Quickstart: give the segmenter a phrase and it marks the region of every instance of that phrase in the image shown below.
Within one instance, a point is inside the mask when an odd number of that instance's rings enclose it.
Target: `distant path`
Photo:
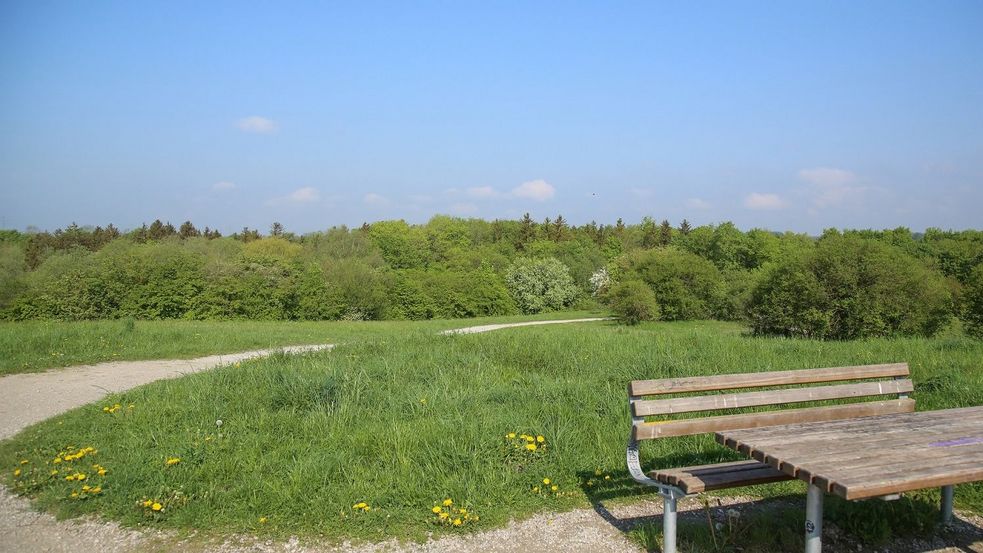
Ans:
[[[457,334],[471,334],[487,332],[495,330],[518,327],[573,323],[612,320],[614,318],[606,317],[589,318],[558,320],[531,321],[527,322],[494,324],[476,326],[446,330],[440,333],[444,335]]]

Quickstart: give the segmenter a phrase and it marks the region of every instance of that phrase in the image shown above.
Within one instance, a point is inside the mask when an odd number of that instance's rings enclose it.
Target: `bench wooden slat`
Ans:
[[[719,489],[768,483],[791,479],[791,477],[768,466],[752,460],[748,460],[712,465],[707,465],[655,471],[650,473],[651,477],[663,483],[677,487],[690,494]]]
[[[746,414],[686,419],[666,422],[649,422],[634,424],[632,430],[634,439],[640,440],[689,435],[730,430],[807,422],[830,421],[848,418],[872,416],[895,413],[914,412],[915,401],[905,397],[904,399],[869,402],[855,404],[785,410]]]
[[[909,376],[909,369],[907,363],[886,364],[784,371],[707,376],[633,381],[629,387],[629,394],[637,397],[642,396],[759,387],[828,382]]]
[[[914,392],[912,380],[904,379],[887,381],[800,388],[794,389],[751,392],[643,401],[637,401],[633,404],[634,414],[638,417],[674,414],[714,410],[794,403],[906,393]]]

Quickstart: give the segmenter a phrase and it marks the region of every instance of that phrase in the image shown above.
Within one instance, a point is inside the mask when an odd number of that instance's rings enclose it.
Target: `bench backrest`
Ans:
[[[633,420],[632,437],[637,440],[689,435],[728,430],[797,423],[825,421],[914,411],[914,401],[907,396],[914,390],[907,363],[889,364],[678,378],[633,381],[629,386],[629,399]],[[865,401],[817,407],[773,410],[761,412],[672,419],[664,419],[673,415],[819,401],[866,398],[896,394],[895,400]],[[779,389],[753,390],[759,388],[826,383],[840,384]],[[678,395],[723,390],[740,390],[735,392],[709,395]],[[663,417],[662,421],[646,421],[644,417]]]

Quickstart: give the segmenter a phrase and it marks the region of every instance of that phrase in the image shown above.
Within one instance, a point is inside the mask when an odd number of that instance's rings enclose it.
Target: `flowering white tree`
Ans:
[[[589,279],[592,295],[596,297],[610,286],[611,281],[610,276],[606,268],[602,267],[594,272]]]

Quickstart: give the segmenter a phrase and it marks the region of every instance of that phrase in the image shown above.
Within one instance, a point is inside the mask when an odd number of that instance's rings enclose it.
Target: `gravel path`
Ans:
[[[443,538],[420,544],[402,544],[393,540],[377,544],[325,544],[292,540],[276,542],[258,540],[251,536],[231,536],[223,541],[178,537],[175,533],[121,528],[116,523],[90,518],[57,521],[50,514],[36,512],[27,500],[15,496],[0,486],[0,552],[36,552],[73,553],[81,549],[114,553],[154,551],[178,551],[220,553],[330,553],[348,551],[371,553],[484,553],[526,552],[585,553],[638,553],[640,549],[625,538],[625,531],[641,523],[658,523],[662,501],[641,501],[607,510],[604,506],[561,513],[545,513],[483,533]],[[107,394],[122,391],[160,379],[172,378],[280,351],[298,352],[328,349],[333,345],[309,345],[261,350],[187,360],[114,362],[57,369],[42,373],[0,377],[3,399],[0,405],[0,439],[9,438],[27,426],[76,407],[99,400]],[[983,518],[964,516],[944,542],[892,544],[880,551],[899,553],[983,553]],[[605,318],[588,318],[484,325],[446,331],[442,334],[470,334],[515,327],[597,321]],[[723,506],[742,510],[761,508],[752,498],[723,498]],[[700,502],[692,499],[680,503],[681,517],[704,517]],[[857,545],[844,540],[834,541],[825,550],[835,553],[863,551]]]

